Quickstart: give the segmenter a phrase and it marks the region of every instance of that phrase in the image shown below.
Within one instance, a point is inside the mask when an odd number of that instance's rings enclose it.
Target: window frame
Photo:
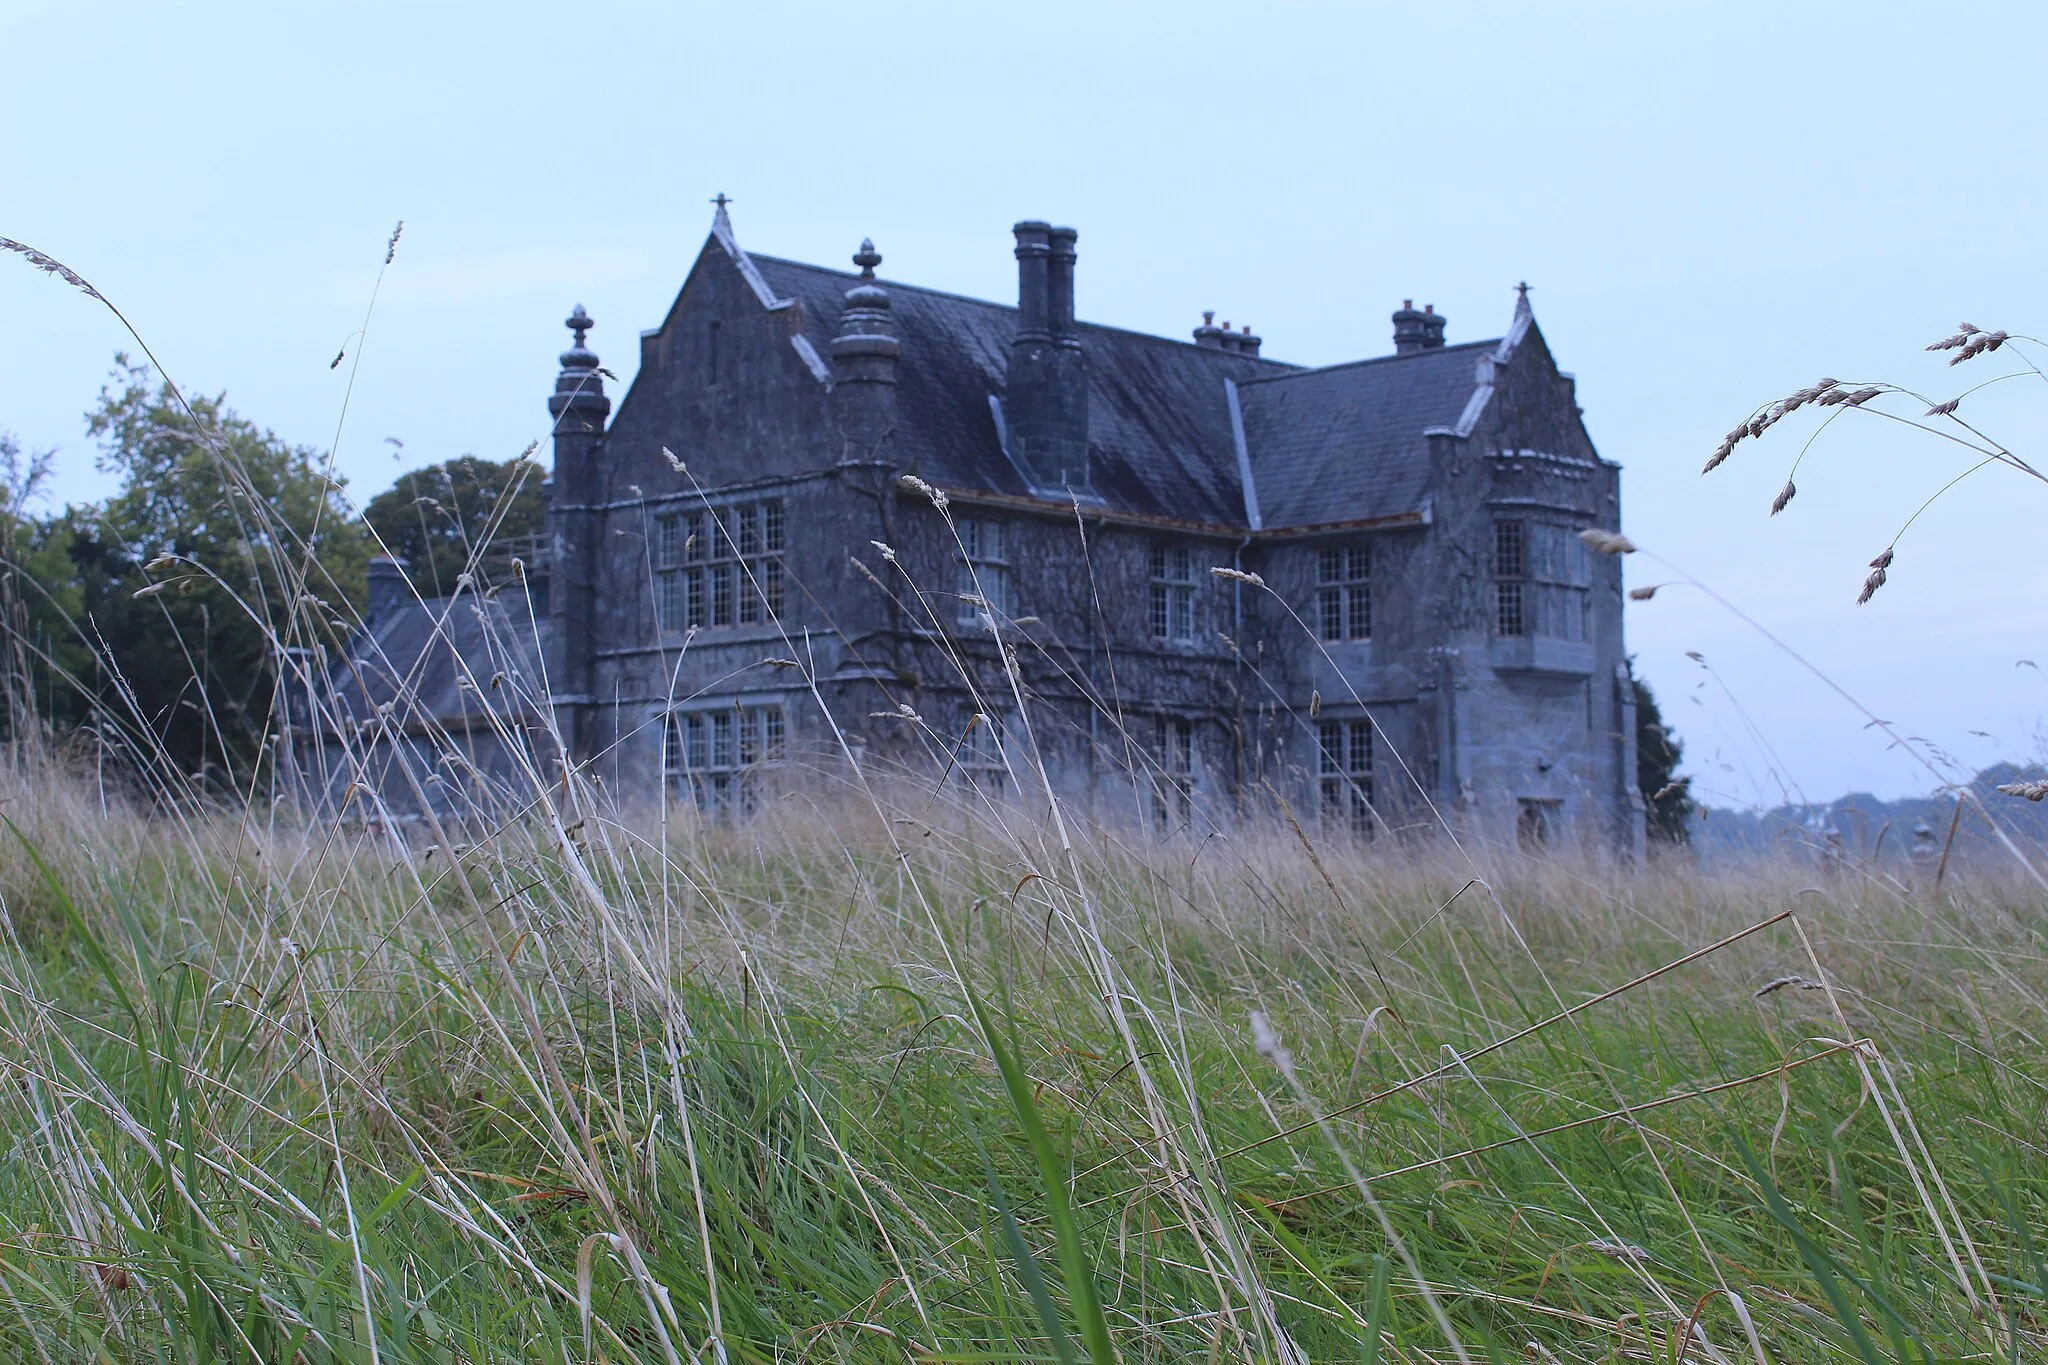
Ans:
[[[688,801],[703,814],[716,817],[752,814],[758,803],[758,774],[764,769],[780,766],[787,758],[788,714],[782,701],[737,701],[726,704],[672,709],[661,718],[663,789],[676,799]]]
[[[1150,604],[1149,625],[1151,638],[1167,644],[1186,645],[1195,643],[1197,636],[1196,588],[1197,582],[1194,549],[1188,545],[1156,540],[1150,547],[1148,559],[1150,574]]]
[[[1162,831],[1191,827],[1194,819],[1195,753],[1195,722],[1192,718],[1161,712],[1154,714],[1151,756],[1155,767],[1152,783],[1152,803],[1155,823]]]
[[[658,629],[665,634],[779,623],[785,604],[785,503],[780,496],[717,500],[708,505],[657,513],[652,549]]]
[[[1013,570],[1009,552],[1014,543],[1014,522],[989,518],[960,518],[954,522],[956,537],[956,627],[965,630],[988,630],[1013,618],[1016,603]]]
[[[1371,641],[1372,635],[1372,601],[1371,582],[1374,556],[1372,543],[1368,539],[1319,547],[1316,553],[1316,626],[1319,638],[1327,643]]]
[[[1378,739],[1370,716],[1327,716],[1316,723],[1318,803],[1326,829],[1347,829],[1353,835],[1370,837],[1376,832],[1375,767]]]
[[[1520,638],[1530,634],[1527,596],[1528,548],[1528,522],[1518,518],[1496,518],[1492,524],[1493,540],[1491,562],[1494,591],[1494,634],[1504,638]]]
[[[1010,771],[1005,742],[1005,722],[1001,712],[971,712],[954,755],[955,767],[963,784],[991,796],[999,796],[1007,789]]]

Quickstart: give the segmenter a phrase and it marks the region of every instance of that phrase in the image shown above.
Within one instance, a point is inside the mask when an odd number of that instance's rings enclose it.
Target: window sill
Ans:
[[[1561,676],[1589,676],[1594,672],[1595,648],[1590,642],[1580,642],[1540,636],[1495,636],[1488,643],[1488,663],[1496,672],[1542,674]]]

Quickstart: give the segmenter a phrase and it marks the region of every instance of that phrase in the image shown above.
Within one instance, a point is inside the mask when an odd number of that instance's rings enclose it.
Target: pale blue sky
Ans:
[[[581,300],[599,321],[592,346],[629,378],[638,330],[658,323],[707,229],[711,194],[729,192],[741,242],[765,252],[836,264],[872,234],[895,277],[1001,300],[1013,293],[1008,224],[1037,215],[1080,228],[1079,309],[1092,320],[1184,336],[1205,307],[1260,331],[1270,356],[1319,364],[1388,350],[1388,311],[1410,296],[1448,314],[1452,341],[1498,334],[1526,277],[1541,326],[1580,387],[1595,442],[1624,466],[1625,524],[1636,540],[1699,575],[1889,719],[1975,764],[2039,751],[2048,680],[2015,662],[2048,651],[2038,556],[2048,489],[1994,469],[1963,483],[1902,541],[1892,582],[1868,608],[1852,605],[1864,565],[1931,489],[1963,467],[1955,450],[1872,421],[1840,421],[1813,447],[1786,515],[1764,515],[1810,425],[1796,420],[1704,481],[1697,469],[1721,433],[1757,404],[1818,377],[1895,378],[1948,397],[1965,376],[1919,350],[1957,322],[2044,331],[2041,63],[2048,16],[2042,5],[1139,5],[76,4],[59,13],[0,3],[0,230],[65,258],[125,308],[178,379],[309,445],[333,440],[347,371],[327,364],[360,322],[392,222],[407,226],[372,322],[338,460],[363,498],[408,464],[469,452],[503,459],[540,434],[566,310]],[[1931,779],[1757,634],[1693,592],[1629,607],[1630,642],[1684,737],[1702,788],[1725,803],[1925,790]],[[123,336],[98,308],[22,266],[0,262],[0,428],[60,451],[60,497],[100,491],[80,423]],[[1990,390],[1972,403],[2017,449],[2036,450],[2048,393],[2030,380]],[[1971,364],[1971,380],[2013,368],[1996,355]],[[1670,577],[1638,555],[1632,582]]]

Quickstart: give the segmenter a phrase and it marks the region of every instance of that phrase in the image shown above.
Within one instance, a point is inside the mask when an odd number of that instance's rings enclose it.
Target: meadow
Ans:
[[[37,575],[79,565],[74,509],[0,545],[8,731],[0,777],[0,1353],[34,1362],[935,1362],[2012,1361],[2048,1350],[2048,1075],[2042,848],[1927,871],[1784,849],[1706,873],[1679,849],[1634,867],[1594,851],[1533,854],[1435,835],[1364,844],[1262,813],[1164,831],[1058,804],[1021,748],[999,794],[949,774],[861,771],[847,754],[785,768],[750,820],[706,823],[682,805],[628,807],[536,764],[521,804],[460,824],[308,818],[261,793],[273,661],[334,648],[361,624],[342,571],[367,549],[330,466],[133,365],[97,415],[130,482],[99,522],[184,502],[199,518],[64,598]],[[151,695],[100,648],[113,609],[143,601],[171,661]],[[1714,458],[1804,404],[1859,410],[1879,393],[1824,382],[1753,417]],[[212,686],[224,622],[241,631],[240,698]],[[16,515],[48,465],[0,460]],[[68,266],[4,238],[0,246],[105,304]],[[458,539],[478,571],[504,507]],[[1957,360],[2007,340],[1963,328]],[[89,704],[53,725],[60,680]]]
[[[864,788],[822,772],[740,827],[701,826],[689,812],[589,815],[572,827],[547,808],[487,831],[295,825],[285,810],[123,800],[49,755],[20,751],[5,774],[0,971],[0,1352],[20,1361],[930,1361],[2037,1360],[2048,1234],[2041,896],[2021,879],[1979,867],[1918,888],[1853,861],[1833,876],[1797,857],[1706,880],[1681,856],[1641,868],[1437,842],[1363,847],[1256,824],[1210,836],[1054,820],[1023,791],[998,802],[931,779]]]

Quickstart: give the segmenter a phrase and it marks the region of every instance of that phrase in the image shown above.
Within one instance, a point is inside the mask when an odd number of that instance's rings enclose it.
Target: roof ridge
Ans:
[[[1293,362],[1199,346],[1192,342],[1147,331],[1078,319],[1077,325],[1086,330],[1108,333],[1170,346],[1191,353],[1235,359],[1273,367],[1290,374],[1308,368]],[[994,309],[1014,314],[1017,306],[961,293],[878,276],[877,283],[893,291],[902,290]],[[857,275],[808,262],[761,253],[750,253],[753,260],[795,267],[838,279],[857,280]]]
[[[1397,354],[1368,357],[1321,366],[1295,366],[1290,373],[1260,376],[1239,382],[1240,386],[1304,378],[1360,367],[1408,361],[1457,352],[1499,347],[1501,341],[1500,337],[1446,345],[1405,355]]]

